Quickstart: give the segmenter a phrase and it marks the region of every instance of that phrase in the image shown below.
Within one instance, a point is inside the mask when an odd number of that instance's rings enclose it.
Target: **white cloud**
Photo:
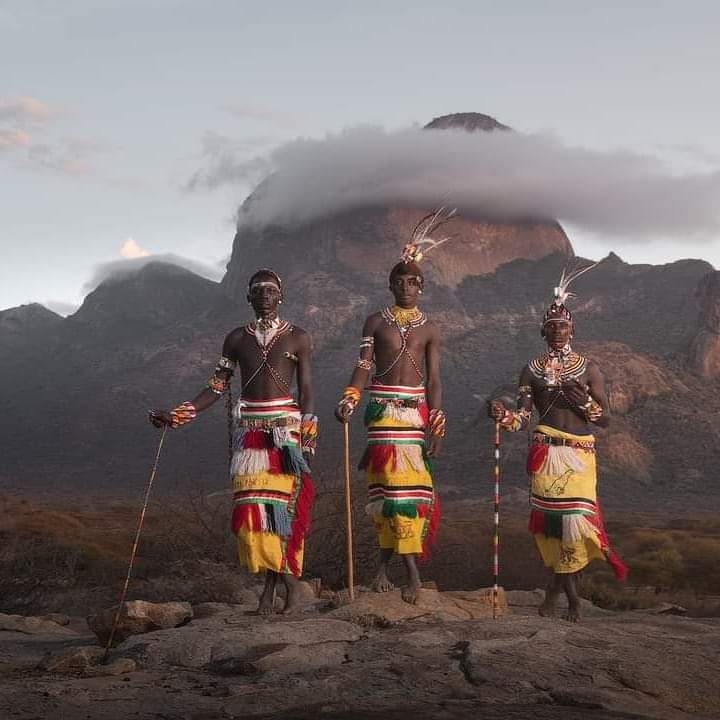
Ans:
[[[132,238],[128,238],[121,247],[120,252],[120,256],[127,259],[131,259],[149,257],[150,253],[146,250],[138,245],[136,241]]]
[[[684,240],[687,235],[714,237],[720,232],[720,170],[678,174],[671,172],[659,158],[630,151],[603,152],[568,146],[556,137],[546,134],[525,135],[513,132],[469,132],[454,129],[438,130],[406,129],[390,132],[378,127],[355,127],[319,140],[299,139],[282,145],[266,156],[238,162],[230,155],[221,156],[203,178],[207,186],[216,187],[225,183],[258,182],[264,177],[272,176],[239,215],[240,224],[296,224],[356,207],[395,204],[428,208],[441,202],[458,206],[462,213],[491,219],[556,218],[589,231],[613,236],[620,243],[663,236]]]
[[[43,123],[50,119],[52,115],[52,111],[46,103],[31,97],[23,97],[18,99],[5,101],[0,102],[0,121],[9,122],[15,125],[22,126],[31,123]]]
[[[151,263],[169,264],[177,266],[207,279],[217,282],[221,280],[224,273],[220,268],[207,265],[184,257],[171,254],[164,254],[160,255],[151,255],[129,259],[117,260],[97,265],[89,281],[84,284],[82,289],[83,293],[87,293],[95,289],[102,283],[109,281],[122,280],[138,272]]]
[[[0,151],[12,149],[20,147],[27,147],[30,143],[30,138],[28,134],[21,130],[0,129]]]

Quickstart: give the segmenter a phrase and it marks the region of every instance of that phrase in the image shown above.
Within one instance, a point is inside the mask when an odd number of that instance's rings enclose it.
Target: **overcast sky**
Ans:
[[[627,261],[662,263],[682,257],[703,257],[720,268],[720,245],[712,216],[720,169],[720,103],[716,74],[720,61],[720,6],[714,2],[512,2],[391,0],[276,2],[145,0],[0,1],[0,309],[35,300],[66,311],[80,302],[92,278],[111,261],[145,254],[182,256],[207,268],[206,273],[218,279],[231,249],[236,212],[257,173],[298,159],[296,137],[310,138],[325,153],[343,138],[359,138],[369,124],[386,140],[439,115],[462,111],[484,112],[530,137],[528,141],[560,148],[547,175],[548,201],[554,203],[578,253],[597,259],[613,249]],[[558,181],[570,163],[583,193],[580,205],[564,202],[568,193]],[[335,155],[348,161],[358,157],[357,144],[352,151]],[[643,212],[632,212],[636,195]]]

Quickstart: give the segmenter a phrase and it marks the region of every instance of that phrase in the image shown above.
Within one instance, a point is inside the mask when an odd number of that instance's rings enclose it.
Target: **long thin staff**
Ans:
[[[143,527],[145,515],[153,482],[157,471],[161,450],[163,445],[168,426],[164,425],[146,491],[143,506],[141,511],[128,567],[127,573],[118,608],[114,620],[110,635],[108,639],[102,661],[105,662],[108,656],[118,625],[125,600],[130,580],[132,570],[138,547],[141,532]]]
[[[499,522],[500,500],[500,451],[501,437],[500,422],[495,422],[494,455],[495,462],[494,471],[494,524],[493,547],[493,619],[497,619],[498,603],[499,556]]]
[[[344,457],[345,491],[346,524],[347,540],[347,578],[350,601],[354,601],[354,579],[353,556],[352,518],[351,503],[350,474],[349,429],[349,424],[346,420],[344,424]]]

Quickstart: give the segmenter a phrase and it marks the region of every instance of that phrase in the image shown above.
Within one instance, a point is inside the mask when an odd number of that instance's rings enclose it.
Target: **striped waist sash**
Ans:
[[[596,503],[589,499],[580,497],[562,498],[550,498],[532,494],[530,500],[531,507],[542,512],[546,512],[565,515],[574,514],[588,515],[595,516],[597,509]]]
[[[416,406],[425,402],[425,390],[424,386],[415,387],[409,386],[392,386],[373,383],[368,388],[370,395],[371,401],[379,402],[385,404],[390,403],[407,404],[408,407]]]
[[[236,404],[233,413],[237,434],[241,437],[244,432],[261,431],[272,434],[275,447],[287,446],[300,447],[300,430],[301,414],[297,402],[289,396],[265,400],[250,400],[242,398]]]
[[[249,425],[253,423],[267,423],[272,426],[292,425],[295,421],[299,425],[301,413],[297,402],[290,396],[263,400],[249,400],[242,398],[237,402],[233,413],[235,420],[245,425]]]
[[[396,486],[380,484],[370,484],[368,490],[368,498],[370,502],[382,500],[388,500],[394,503],[423,504],[432,504],[434,496],[432,487],[423,485],[407,486]]]
[[[368,445],[384,445],[388,444],[397,445],[423,445],[425,441],[425,434],[424,430],[411,427],[382,427],[368,428]]]

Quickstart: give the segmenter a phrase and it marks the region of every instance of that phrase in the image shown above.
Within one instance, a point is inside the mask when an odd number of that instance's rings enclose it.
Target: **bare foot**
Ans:
[[[578,604],[571,603],[568,608],[568,610],[564,617],[565,620],[572,623],[578,623],[580,620],[580,610]]]
[[[258,615],[264,616],[268,616],[274,613],[273,594],[272,592],[268,593],[264,591],[260,598],[259,606],[257,611]]]
[[[409,585],[403,588],[401,594],[403,600],[408,603],[413,605],[417,604],[419,597],[421,587],[420,583],[418,583],[411,581]]]
[[[538,607],[538,614],[543,617],[552,617],[555,615],[557,599],[558,599],[558,593],[553,591],[546,591],[544,602]]]
[[[275,590],[277,579],[277,575],[271,571],[266,572],[265,586],[261,595],[257,613],[262,616],[268,616],[274,613],[274,604]]]
[[[371,585],[371,589],[379,593],[388,592],[394,590],[394,585],[388,578],[384,569],[381,569],[376,576]]]
[[[286,590],[286,598],[282,613],[285,614],[293,614],[299,607],[297,588],[298,580],[295,576],[285,574],[282,579]]]

